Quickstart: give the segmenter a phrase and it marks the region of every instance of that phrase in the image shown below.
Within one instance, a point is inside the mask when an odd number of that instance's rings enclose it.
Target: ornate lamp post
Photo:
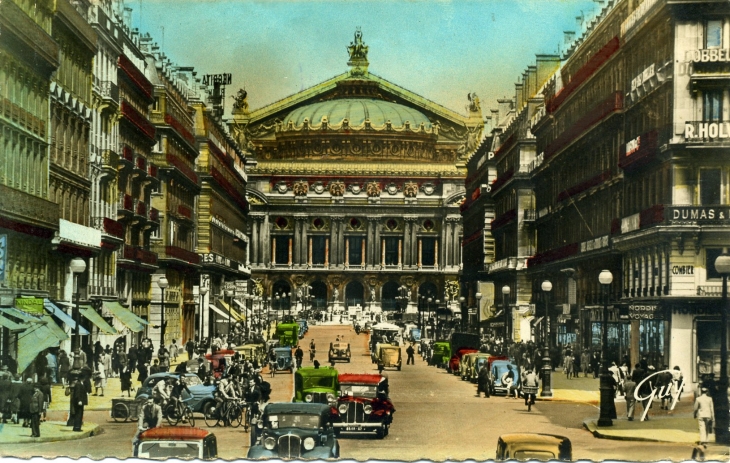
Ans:
[[[509,301],[509,297],[511,289],[509,285],[505,285],[502,287],[503,301],[503,308],[504,326],[504,330],[503,345],[506,346],[508,341],[509,335]]]
[[[426,324],[431,326],[431,303],[433,299],[429,296],[426,300],[427,304],[427,311],[428,315],[427,316],[427,320]],[[430,337],[435,339],[435,333],[431,333]]]
[[[482,293],[478,292],[475,295],[475,297],[477,302],[476,311],[477,313],[475,318],[476,320],[477,326],[474,330],[478,333],[480,332],[478,324],[480,323],[481,311],[481,300],[483,296]]]
[[[462,330],[466,330],[467,326],[466,325],[467,320],[464,316],[464,314],[465,302],[466,298],[462,296],[460,298],[459,296],[460,309],[462,318],[461,319],[461,328]],[[467,316],[468,318],[468,314],[467,312]]]
[[[421,336],[425,338],[424,327],[423,318],[423,314],[425,303],[425,296],[423,295],[419,295],[418,298],[418,308],[419,324],[419,328],[421,332]]]
[[[441,323],[439,323],[438,311],[439,311],[440,300],[436,298],[435,303],[436,307],[435,312],[435,317],[436,328],[435,333],[437,333],[437,339],[442,338],[442,329],[443,327]]]
[[[551,373],[552,369],[550,355],[549,311],[549,300],[550,292],[552,289],[552,283],[548,280],[544,280],[541,285],[541,288],[544,294],[545,304],[545,312],[544,347],[542,363],[542,386],[541,397],[552,397],[553,394],[551,390]]]
[[[80,294],[78,282],[78,276],[86,270],[86,263],[81,257],[74,257],[70,263],[70,268],[73,274],[75,290],[75,305],[73,311],[73,316],[75,323],[75,330],[74,337],[72,341],[72,349],[80,348],[80,310],[79,306],[80,300]]]
[[[162,275],[157,282],[158,286],[161,290],[161,303],[160,326],[161,334],[160,343],[160,347],[165,346],[166,321],[165,320],[165,290],[170,285],[165,275]]]
[[[720,359],[721,367],[718,387],[719,391],[715,405],[716,410],[715,417],[715,428],[716,442],[725,445],[730,444],[730,433],[728,432],[729,420],[729,406],[727,394],[728,384],[728,373],[727,369],[728,355],[727,335],[728,313],[728,275],[730,275],[730,255],[728,255],[727,248],[724,248],[722,254],[716,258],[714,266],[717,272],[722,276],[721,321],[721,342]]]
[[[607,359],[607,335],[608,307],[609,289],[613,279],[612,273],[608,270],[602,270],[599,275],[598,279],[603,289],[604,303],[602,319],[602,340],[601,357],[600,394],[600,414],[597,426],[612,426],[612,416],[614,408],[614,396]]]
[[[203,322],[204,318],[203,313],[203,300],[205,296],[208,292],[208,287],[199,287],[199,294],[198,298],[199,304],[199,320],[198,341],[202,343],[203,335],[203,328],[204,324]]]

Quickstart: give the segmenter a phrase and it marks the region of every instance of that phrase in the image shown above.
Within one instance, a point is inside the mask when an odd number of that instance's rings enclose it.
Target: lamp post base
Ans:
[[[715,442],[719,444],[728,445],[730,444],[730,433],[728,429],[730,422],[728,397],[726,392],[728,387],[728,380],[721,378],[717,385],[718,392],[715,404]]]
[[[540,394],[541,397],[553,397],[551,386],[551,377],[552,369],[551,360],[549,356],[549,351],[546,346],[544,350],[544,355],[542,361],[542,390]]]
[[[614,390],[610,382],[611,380],[610,373],[602,366],[603,371],[600,377],[600,385],[599,389],[600,393],[600,414],[597,422],[597,426],[602,427],[607,427],[613,425],[612,417],[615,416]]]

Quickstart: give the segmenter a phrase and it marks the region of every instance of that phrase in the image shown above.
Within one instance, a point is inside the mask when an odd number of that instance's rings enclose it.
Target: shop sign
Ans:
[[[658,0],[644,0],[638,7],[631,12],[627,18],[621,25],[621,35],[626,36],[652,8],[656,4]]]
[[[224,223],[219,219],[214,216],[210,218],[210,222],[219,228],[228,233],[242,240],[246,241],[247,239],[245,233],[238,229],[234,229],[230,227]]]
[[[712,305],[703,305],[699,306],[695,305],[676,305],[672,307],[672,314],[677,315],[717,315],[720,313],[719,308]]]
[[[650,379],[664,373],[672,373],[672,370],[668,369],[666,370],[659,371],[647,376],[639,383],[636,386],[634,394],[634,398],[638,401],[649,399],[649,403],[651,404],[655,398],[660,399],[670,397],[672,397],[672,383],[660,386],[654,386],[658,381]],[[669,410],[673,410],[685,386],[683,377],[678,386],[679,393],[674,395]],[[642,387],[648,380],[652,387],[648,395],[642,396],[640,394]],[[649,408],[647,406],[644,410],[640,421],[644,421]]]
[[[210,264],[217,264],[231,267],[231,260],[227,258],[217,254],[213,253],[205,253],[200,255],[201,259],[203,263]]]
[[[581,243],[581,252],[585,252],[597,250],[608,247],[609,239],[609,235],[604,235],[606,236],[599,237],[592,240],[589,240]]]
[[[220,73],[218,74],[207,74],[203,75],[202,82],[203,80],[203,85],[207,86],[213,84],[230,85],[232,81],[232,73]]]
[[[638,230],[640,226],[640,215],[641,214],[637,213],[630,216],[621,219],[621,233],[623,234],[628,233],[632,231]]]
[[[716,48],[712,49],[698,49],[687,51],[687,60],[691,62],[730,62],[730,49],[723,49]]]
[[[636,76],[636,77],[632,79],[631,84],[631,91],[633,92],[641,86],[655,75],[655,64],[653,63]]]
[[[7,235],[3,233],[0,237],[0,283],[5,281],[6,274],[7,256]]]
[[[673,265],[671,272],[675,275],[693,275],[694,273],[694,266],[692,265],[675,265],[674,267]]]
[[[44,314],[44,300],[41,298],[16,298],[15,303],[15,307],[27,313],[40,315]]]
[[[626,152],[626,156],[629,156],[634,153],[638,151],[640,147],[640,136],[637,136],[636,138],[626,143],[626,147],[625,148]]]
[[[685,123],[685,131],[684,136],[686,140],[689,140],[697,138],[702,139],[721,139],[730,138],[730,122],[692,122],[690,123]]]
[[[504,322],[502,321],[496,322],[498,321],[494,321],[490,322],[490,327],[496,328],[497,327],[504,327]]]
[[[628,306],[629,312],[629,319],[638,320],[664,320],[664,315],[663,311],[658,304],[631,304]]]
[[[200,288],[206,288],[210,290],[210,275],[208,274],[201,274],[200,284]]]
[[[687,222],[706,221],[727,222],[730,217],[730,206],[701,207],[683,206],[678,207],[668,206],[665,209],[665,219],[675,222]]]

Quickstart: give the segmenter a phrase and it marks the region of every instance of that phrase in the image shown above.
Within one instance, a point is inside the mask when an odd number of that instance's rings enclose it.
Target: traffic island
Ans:
[[[102,433],[102,427],[95,423],[84,423],[81,431],[75,432],[71,426],[66,426],[66,422],[54,421],[41,422],[40,431],[41,437],[30,437],[31,431],[31,427],[24,427],[19,424],[0,424],[0,445],[13,444],[22,444],[61,441],[84,439]]]
[[[653,417],[648,421],[638,421],[638,417],[631,421],[625,419],[613,420],[613,425],[606,427],[597,427],[597,419],[587,419],[583,421],[583,426],[596,437],[609,439],[654,442],[663,442],[685,444],[697,444],[699,437],[697,420],[691,417]]]

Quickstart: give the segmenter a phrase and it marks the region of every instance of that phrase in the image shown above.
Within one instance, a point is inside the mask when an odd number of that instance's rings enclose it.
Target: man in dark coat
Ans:
[[[477,382],[477,392],[476,396],[479,397],[481,392],[484,392],[486,398],[490,397],[491,382],[490,373],[488,366],[488,362],[484,362],[480,368],[478,373]]]
[[[189,339],[185,345],[185,349],[188,355],[188,359],[191,360],[194,352],[195,350],[195,343],[193,339]]]
[[[30,427],[30,405],[32,397],[34,392],[33,379],[31,378],[27,378],[25,384],[24,382],[20,388],[19,394],[18,396],[20,403],[19,417],[23,419],[23,427]]]
[[[405,364],[415,364],[414,355],[415,351],[412,343],[411,343],[406,350],[407,356],[407,363]]]
[[[71,388],[70,398],[71,414],[73,417],[73,432],[81,432],[83,422],[84,408],[88,403],[88,392],[83,380],[79,378],[75,382]]]
[[[44,410],[45,394],[41,391],[40,387],[37,383],[34,387],[34,391],[31,397],[29,408],[31,424],[31,437],[41,437],[40,432],[40,426],[41,414]]]
[[[593,377],[594,379],[598,378],[600,372],[599,370],[600,362],[600,358],[598,352],[594,352],[592,357],[591,360],[591,369],[593,373]]]
[[[128,367],[130,372],[134,372],[138,366],[138,357],[139,355],[138,350],[135,344],[132,344],[128,351],[127,355]]]

